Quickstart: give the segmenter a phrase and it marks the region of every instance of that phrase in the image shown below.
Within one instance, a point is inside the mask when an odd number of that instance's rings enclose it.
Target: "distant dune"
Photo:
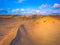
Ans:
[[[14,16],[11,18],[4,19],[6,18],[4,18],[0,19],[0,45],[60,45],[60,16],[59,15],[55,16],[38,16],[34,15],[36,16]]]
[[[1,18],[4,19],[5,18],[6,19],[14,17],[12,16],[0,16],[0,20]]]

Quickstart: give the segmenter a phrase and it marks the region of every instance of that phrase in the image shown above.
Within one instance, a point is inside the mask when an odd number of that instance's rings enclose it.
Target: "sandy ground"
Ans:
[[[58,20],[56,16],[55,18],[53,17],[44,17],[39,19],[38,19],[35,21],[31,20],[27,20],[23,22],[25,23],[22,23],[17,34],[16,38],[12,41],[11,45],[60,45],[60,22],[59,18]],[[19,32],[20,34],[21,35],[18,34]]]
[[[59,18],[52,16],[54,17],[48,16],[47,17],[43,17],[35,20],[31,19],[32,20],[27,19],[29,20],[24,20],[22,21],[18,19],[8,19],[4,20],[6,19],[0,20],[0,33],[2,33],[4,34],[2,35],[3,34],[0,34],[1,35],[0,38],[0,42],[3,42],[1,43],[0,44],[0,45],[4,45],[4,43],[7,45],[60,45],[60,16]],[[4,42],[4,40],[2,40],[6,37],[7,37]],[[10,35],[8,36],[5,36],[5,35],[8,35],[10,32]],[[11,40],[9,40],[7,42],[7,38]],[[8,37],[10,36],[12,37],[10,38]],[[10,42],[9,43],[9,44],[6,43]],[[9,27],[9,25],[10,25],[10,26]],[[17,28],[17,29],[16,30],[16,28]],[[11,33],[12,32],[14,33]],[[4,38],[3,36],[4,35],[4,36]],[[12,36],[12,35],[13,35],[14,36]]]
[[[15,38],[18,28],[20,25],[19,26],[20,22],[19,23],[18,19],[6,19],[2,18],[4,19],[0,19],[0,45],[9,45],[10,42]]]

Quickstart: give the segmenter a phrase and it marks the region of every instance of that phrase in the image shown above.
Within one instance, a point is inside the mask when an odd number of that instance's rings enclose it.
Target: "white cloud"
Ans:
[[[12,9],[11,13],[12,12],[14,14],[18,14],[20,11],[20,9],[18,8],[16,9]]]
[[[36,10],[36,13],[39,13],[40,11],[41,10]]]
[[[19,10],[22,12],[24,12],[26,10],[22,8],[22,9]]]
[[[17,9],[13,9],[10,11],[14,14],[20,14],[21,12],[21,14],[25,13],[25,9],[21,8],[22,9],[18,8]]]
[[[41,11],[41,14],[48,15],[48,14],[59,13],[60,11],[58,10],[53,10],[49,9],[51,10]]]
[[[55,8],[60,8],[60,4],[56,3],[52,6]]]
[[[36,9],[26,8],[27,9],[21,8],[22,9],[18,8],[17,9],[13,9],[12,12],[12,13],[17,14],[50,14],[54,12],[57,12],[53,10],[50,9],[48,10],[43,11],[45,10]],[[58,10],[56,11],[58,12]]]
[[[22,13],[27,14],[39,14],[40,12],[41,11],[37,9],[25,8],[27,9],[21,8],[22,9],[18,8],[16,9],[12,9],[12,13],[16,13],[15,14],[19,13],[24,14]]]
[[[21,9],[21,13],[27,14],[31,14],[32,13],[32,9],[27,8],[25,9]]]
[[[42,9],[43,8],[47,8],[48,6],[46,4],[43,4],[38,8]]]
[[[53,13],[59,13],[60,11],[60,10],[53,10]]]
[[[54,10],[50,9],[48,10],[41,10],[40,13],[41,14],[45,15],[52,14]]]
[[[34,9],[33,8],[32,13],[38,13],[36,14],[40,13],[40,10],[36,9]]]

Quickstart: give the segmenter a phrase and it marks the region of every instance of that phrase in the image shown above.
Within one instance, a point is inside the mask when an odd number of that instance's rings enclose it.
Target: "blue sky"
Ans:
[[[0,0],[0,14],[47,14],[56,13],[60,13],[60,1],[58,0]]]

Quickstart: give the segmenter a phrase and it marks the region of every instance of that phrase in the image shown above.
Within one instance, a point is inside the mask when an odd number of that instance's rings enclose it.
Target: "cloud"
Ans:
[[[25,1],[26,0],[18,0],[19,3],[21,3]]]
[[[43,15],[47,14],[45,15],[53,13],[58,13],[60,11],[56,10],[51,10],[53,9],[45,10],[36,9],[26,8],[19,8],[15,9],[12,9],[12,13],[15,14],[45,14]]]
[[[55,8],[60,8],[60,4],[56,3],[52,6]]]
[[[39,13],[41,11],[39,10],[35,10],[36,13]]]
[[[24,12],[26,10],[22,8],[22,9],[19,10],[22,12]]]
[[[42,9],[43,8],[47,8],[48,6],[46,4],[43,4],[38,8]]]
[[[37,9],[25,8],[27,9],[21,8],[22,9],[18,8],[16,9],[12,9],[11,13],[12,12],[14,14],[39,14],[40,12],[41,11]]]
[[[60,10],[53,10],[49,9],[51,10],[47,10],[43,12],[48,15],[49,14],[54,14],[52,13],[59,14],[60,12]]]
[[[23,9],[20,9],[20,12],[26,14],[31,14],[32,13],[32,9],[27,8],[25,9],[21,8]]]
[[[41,9],[40,14],[47,15],[52,14],[55,10],[50,9],[48,10],[42,10]]]
[[[24,10],[25,14],[39,14],[40,12],[40,10],[36,9],[32,9],[28,8]]]
[[[12,12],[16,12],[15,13],[20,11],[20,9],[18,8],[16,9],[12,9]]]
[[[17,9],[12,9],[11,12],[13,14],[21,14],[25,13],[25,9],[21,8],[22,9],[19,8],[15,8]]]
[[[34,9],[33,8],[32,13],[38,13],[36,14],[40,13],[40,10],[36,9]]]
[[[52,14],[53,13],[60,13],[60,10],[53,10]]]

